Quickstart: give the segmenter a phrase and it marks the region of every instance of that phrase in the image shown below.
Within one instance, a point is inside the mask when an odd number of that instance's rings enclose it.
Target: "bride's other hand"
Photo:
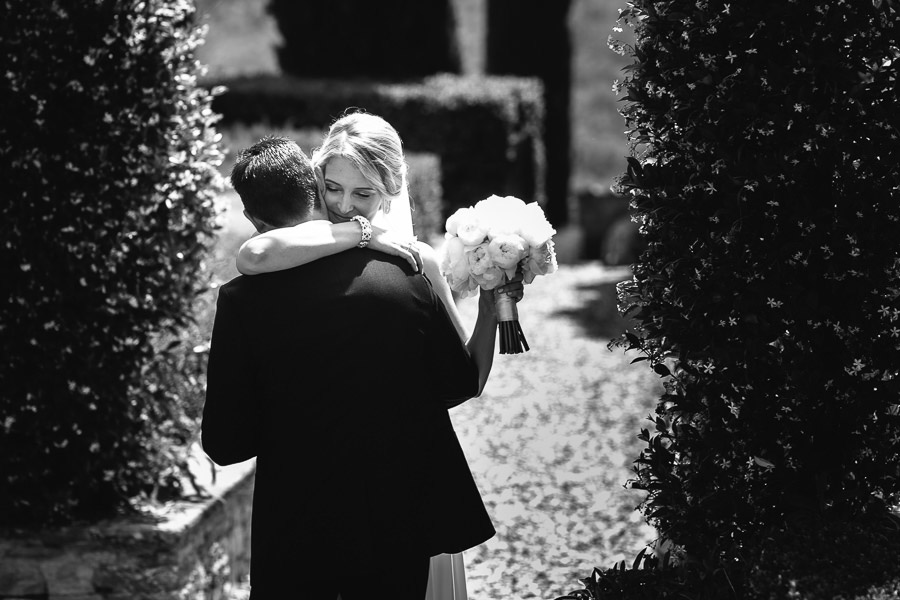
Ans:
[[[389,231],[373,225],[372,228],[372,236],[367,246],[373,249],[391,255],[398,256],[408,261],[415,272],[421,272],[423,268],[423,264],[420,250],[416,243],[416,239],[407,236],[395,234]]]
[[[497,319],[496,299],[501,294],[505,294],[517,303],[524,297],[524,287],[523,276],[520,271],[511,279],[505,283],[490,290],[479,289],[479,314],[483,313],[493,319]]]

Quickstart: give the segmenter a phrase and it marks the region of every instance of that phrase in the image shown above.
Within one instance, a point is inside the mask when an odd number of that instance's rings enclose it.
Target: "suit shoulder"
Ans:
[[[220,291],[232,292],[240,289],[245,286],[248,276],[242,275],[238,275],[224,284],[219,287]]]
[[[355,253],[357,260],[364,264],[377,266],[379,268],[389,268],[398,267],[405,272],[412,273],[411,268],[406,260],[398,256],[388,254],[367,248],[366,249],[352,250],[343,254],[348,254]],[[387,266],[392,265],[393,267]]]
[[[230,300],[235,301],[240,301],[245,298],[253,295],[253,290],[257,288],[252,279],[259,276],[255,276],[240,275],[218,287],[218,298],[226,297]]]

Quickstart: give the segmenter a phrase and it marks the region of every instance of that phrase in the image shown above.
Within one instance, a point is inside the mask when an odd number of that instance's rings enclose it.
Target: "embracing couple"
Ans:
[[[258,234],[243,243],[236,263],[243,274],[220,288],[209,356],[207,392],[202,425],[203,450],[220,466],[257,458],[251,533],[251,596],[252,600],[389,598],[393,600],[466,597],[464,579],[460,582],[461,552],[486,541],[495,533],[449,418],[448,409],[481,394],[492,365],[498,327],[493,295],[504,292],[518,302],[524,293],[521,278],[480,294],[475,328],[468,336],[433,249],[413,236],[406,164],[399,135],[389,123],[374,115],[355,111],[336,120],[310,158],[287,137],[267,137],[239,154],[230,178]]]

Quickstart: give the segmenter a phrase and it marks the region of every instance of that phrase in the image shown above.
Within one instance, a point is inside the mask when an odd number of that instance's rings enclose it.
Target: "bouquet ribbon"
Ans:
[[[500,354],[515,354],[530,350],[523,331],[519,323],[516,302],[506,294],[496,293],[494,297],[498,323]]]

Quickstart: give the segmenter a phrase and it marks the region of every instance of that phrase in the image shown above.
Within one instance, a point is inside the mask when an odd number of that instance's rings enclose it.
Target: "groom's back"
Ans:
[[[404,261],[369,250],[352,250],[293,269],[269,274],[239,278],[225,287],[238,306],[250,345],[247,351],[260,375],[264,393],[312,394],[316,389],[332,396],[365,388],[392,386],[386,391],[400,393],[412,389],[418,374],[432,365],[435,339],[443,309],[426,278],[411,273]],[[457,339],[444,336],[441,341],[458,343]]]
[[[253,398],[253,409],[265,422],[264,445],[284,442],[267,434],[283,431],[301,421],[313,439],[340,420],[345,430],[367,419],[379,423],[393,413],[399,413],[393,429],[402,426],[404,412],[428,404],[444,409],[443,401],[473,397],[477,392],[477,369],[455,329],[445,308],[424,275],[414,274],[404,260],[366,249],[354,249],[296,268],[269,274],[238,277],[220,289],[209,364],[207,406],[217,408],[216,398],[234,395],[237,389]],[[391,402],[376,404],[374,398],[388,396]]]
[[[440,437],[446,434],[447,416],[444,399],[473,397],[477,392],[477,369],[430,284],[422,275],[413,274],[404,261],[369,250],[355,249],[293,269],[271,274],[238,278],[221,288],[216,326],[213,333],[203,443],[227,450],[239,424],[219,425],[215,407],[242,406],[246,421],[250,442],[244,442],[258,459],[253,514],[253,573],[255,587],[280,578],[300,563],[313,570],[371,561],[376,552],[408,551],[423,544],[421,490]]]

